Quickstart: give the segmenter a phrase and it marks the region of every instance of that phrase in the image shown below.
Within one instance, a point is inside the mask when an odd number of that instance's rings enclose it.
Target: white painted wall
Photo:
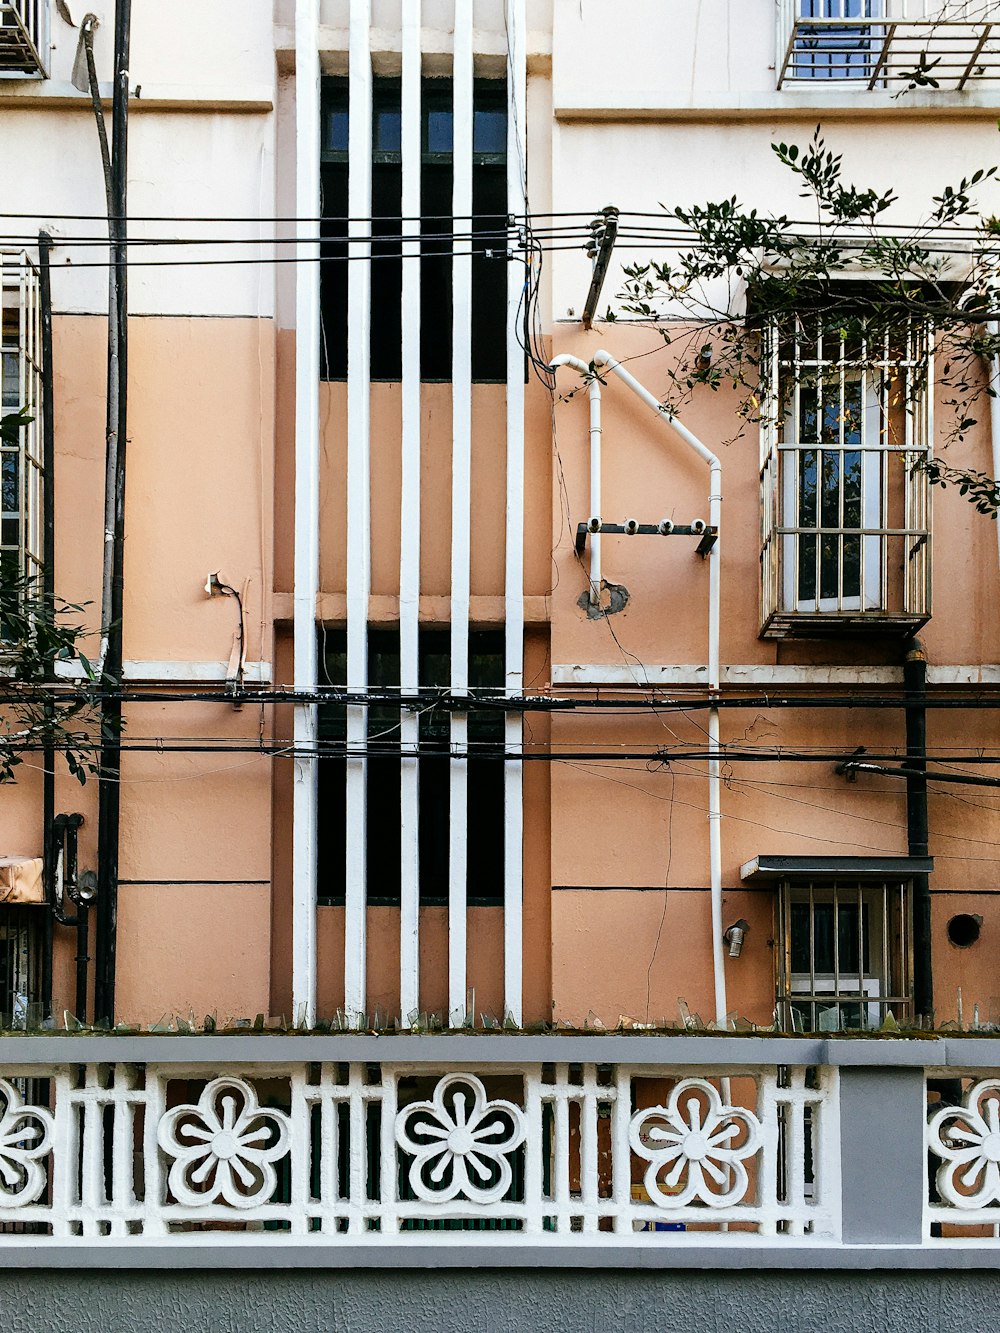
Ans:
[[[630,105],[632,100],[646,99],[653,105],[695,93],[774,90],[776,0],[631,0],[613,9],[601,0],[554,0],[553,31],[553,76],[555,105],[592,105],[597,101]]]
[[[134,0],[130,68],[129,212],[132,238],[199,239],[224,236],[251,240],[249,245],[131,248],[130,307],[134,314],[195,315],[269,315],[273,312],[274,264],[244,264],[143,267],[143,261],[273,258],[274,224],[257,220],[275,214],[273,103],[277,87],[271,0],[170,0]],[[30,241],[44,225],[55,237],[53,300],[58,313],[103,313],[107,307],[107,248],[73,246],[81,238],[106,238],[106,203],[97,132],[88,95],[74,89],[70,81],[80,35],[52,8],[53,77],[44,83],[0,83],[4,100],[4,178],[17,183],[16,208],[35,212],[30,218],[7,221],[4,230]],[[110,94],[113,65],[114,0],[92,5],[102,23],[96,34],[95,51],[102,90]],[[143,217],[247,218],[242,225],[137,220]],[[79,23],[86,11],[80,0],[69,0],[70,15]],[[149,104],[165,100],[182,109],[155,110]],[[7,207],[13,208],[14,191],[6,191]],[[67,215],[90,215],[93,222]]]
[[[661,212],[661,206],[688,205],[737,196],[741,204],[793,218],[808,219],[810,206],[800,195],[800,181],[779,162],[770,146],[775,141],[806,143],[814,131],[816,120],[801,114],[796,118],[714,120],[710,117],[640,122],[629,121],[557,122],[553,133],[553,211],[587,214],[609,203],[626,212]],[[911,224],[927,213],[933,195],[978,167],[1000,161],[995,112],[975,119],[871,118],[838,119],[823,126],[828,146],[843,154],[845,177],[862,187],[895,188],[900,200],[885,218]],[[571,308],[578,319],[590,280],[591,265],[582,250],[552,254],[554,320],[566,319]],[[601,313],[622,285],[621,264],[646,258],[669,259],[667,252],[618,244],[601,301]],[[978,195],[985,213],[1000,213],[1000,186],[992,182]]]
[[[133,0],[131,82],[142,86],[147,96],[169,87],[199,90],[204,96],[223,84],[247,88],[267,88],[273,81],[272,0]],[[68,24],[52,3],[50,81],[55,85],[70,82],[79,38],[78,24],[89,11],[101,21],[94,41],[99,80],[104,83],[112,79],[115,0],[67,0],[67,8],[77,27]]]

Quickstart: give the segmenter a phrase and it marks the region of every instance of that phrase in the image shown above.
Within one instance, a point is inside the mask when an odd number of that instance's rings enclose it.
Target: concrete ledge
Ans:
[[[997,1270],[1000,1266],[1000,1245],[940,1243],[924,1246],[842,1246],[793,1242],[764,1243],[732,1233],[732,1244],[707,1245],[680,1241],[621,1244],[612,1236],[580,1238],[578,1243],[527,1241],[486,1233],[480,1242],[434,1240],[342,1242],[286,1240],[273,1232],[241,1241],[181,1235],[168,1242],[136,1239],[127,1243],[55,1242],[29,1237],[0,1237],[0,1271],[33,1269],[87,1270],[354,1269],[475,1269],[782,1270]]]
[[[795,1065],[858,1067],[1000,1069],[1000,1039],[995,1036],[870,1036],[820,1038],[807,1036],[668,1035],[635,1033],[526,1035],[470,1033],[374,1035],[367,1033],[310,1034],[245,1032],[209,1035],[147,1034],[0,1035],[0,1068],[124,1062],[138,1064],[284,1066],[305,1062],[362,1062],[482,1068],[555,1062],[664,1066],[707,1066],[720,1070],[752,1066]]]

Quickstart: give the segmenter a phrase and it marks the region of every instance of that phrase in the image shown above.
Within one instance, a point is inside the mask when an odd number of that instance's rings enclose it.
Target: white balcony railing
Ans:
[[[869,89],[964,91],[971,85],[1000,80],[1000,7],[995,0],[778,0],[778,86],[827,87],[831,82]]]
[[[0,1266],[78,1251],[116,1253],[118,1264],[157,1251],[214,1246],[236,1254],[266,1244],[330,1262],[332,1251],[390,1255],[436,1246],[486,1255],[512,1245],[567,1256],[588,1250],[612,1262],[641,1247],[652,1263],[693,1263],[699,1254],[752,1250],[793,1265],[804,1247],[827,1252],[878,1242],[921,1251],[923,1263],[970,1262],[972,1247],[992,1267],[1000,1215],[1000,1043],[994,1040],[820,1040],[808,1038],[593,1037],[22,1037],[0,1038]],[[972,1052],[993,1063],[986,1067],[961,1064]]]
[[[45,77],[47,73],[49,36],[49,0],[0,0],[0,78]]]

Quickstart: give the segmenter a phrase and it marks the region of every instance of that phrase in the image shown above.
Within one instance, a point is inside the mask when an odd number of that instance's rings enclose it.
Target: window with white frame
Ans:
[[[833,80],[858,89],[884,90],[895,85],[902,91],[962,92],[971,84],[1000,81],[1000,6],[996,0],[775,0],[778,28],[777,87],[797,87]]]
[[[792,52],[792,78],[815,80],[871,79],[873,71],[881,28],[873,29],[871,21],[882,18],[884,11],[883,0],[797,0],[799,22]]]
[[[50,17],[49,0],[0,0],[0,78],[38,78],[46,76],[49,46],[49,29]]]
[[[931,443],[930,388],[931,369],[930,330],[914,322],[900,329],[876,329],[863,319],[840,312],[796,316],[771,325],[765,341],[761,476],[762,503],[763,632],[770,637],[866,627],[910,633],[929,616],[929,484],[925,465]]]
[[[0,252],[0,411],[6,426],[0,441],[0,590],[23,577],[37,575],[42,569],[42,508],[43,474],[41,412],[41,320],[38,272],[24,252]]]
[[[777,1008],[779,1024],[787,1031],[873,1030],[879,1028],[890,1013],[898,1021],[910,1016],[912,1009],[912,975],[909,882],[864,882],[835,880],[828,882],[783,881],[778,890]]]

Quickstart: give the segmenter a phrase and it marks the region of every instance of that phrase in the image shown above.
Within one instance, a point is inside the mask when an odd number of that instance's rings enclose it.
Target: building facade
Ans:
[[[590,0],[260,0],[135,3],[129,56],[127,410],[123,570],[120,770],[80,785],[61,756],[30,748],[0,806],[0,1028],[2,1116],[34,1127],[0,1195],[0,1250],[127,1254],[138,1235],[163,1252],[239,1228],[239,1246],[372,1254],[448,1246],[456,1264],[483,1263],[474,1230],[549,1260],[712,1267],[767,1262],[844,1265],[844,1247],[902,1246],[914,1264],[995,1263],[997,988],[991,940],[1000,927],[993,737],[1000,680],[996,525],[955,488],[930,486],[927,459],[995,477],[1000,431],[984,393],[978,419],[949,444],[956,406],[923,320],[869,337],[805,308],[758,332],[765,405],[747,421],[738,385],[695,388],[679,412],[663,407],[696,329],[638,316],[622,298],[630,266],[684,253],[667,211],[736,196],[746,208],[798,218],[801,183],[770,146],[807,143],[819,121],[853,181],[898,194],[885,225],[914,225],[943,186],[995,159],[998,11],[974,0],[635,0],[615,17]],[[108,204],[85,55],[90,31],[100,98],[113,96],[115,5],[0,3],[0,114],[4,115],[3,410],[31,417],[3,437],[3,577],[45,576],[89,623],[88,658],[101,659],[108,375]],[[902,1203],[871,1189],[873,1159],[907,1183]],[[51,693],[91,688],[75,662],[52,670]],[[712,319],[699,354],[709,367],[727,323]],[[995,182],[980,190],[983,217],[1000,211]],[[996,376],[989,342],[971,377]],[[95,1022],[117,1036],[56,1035]]]

